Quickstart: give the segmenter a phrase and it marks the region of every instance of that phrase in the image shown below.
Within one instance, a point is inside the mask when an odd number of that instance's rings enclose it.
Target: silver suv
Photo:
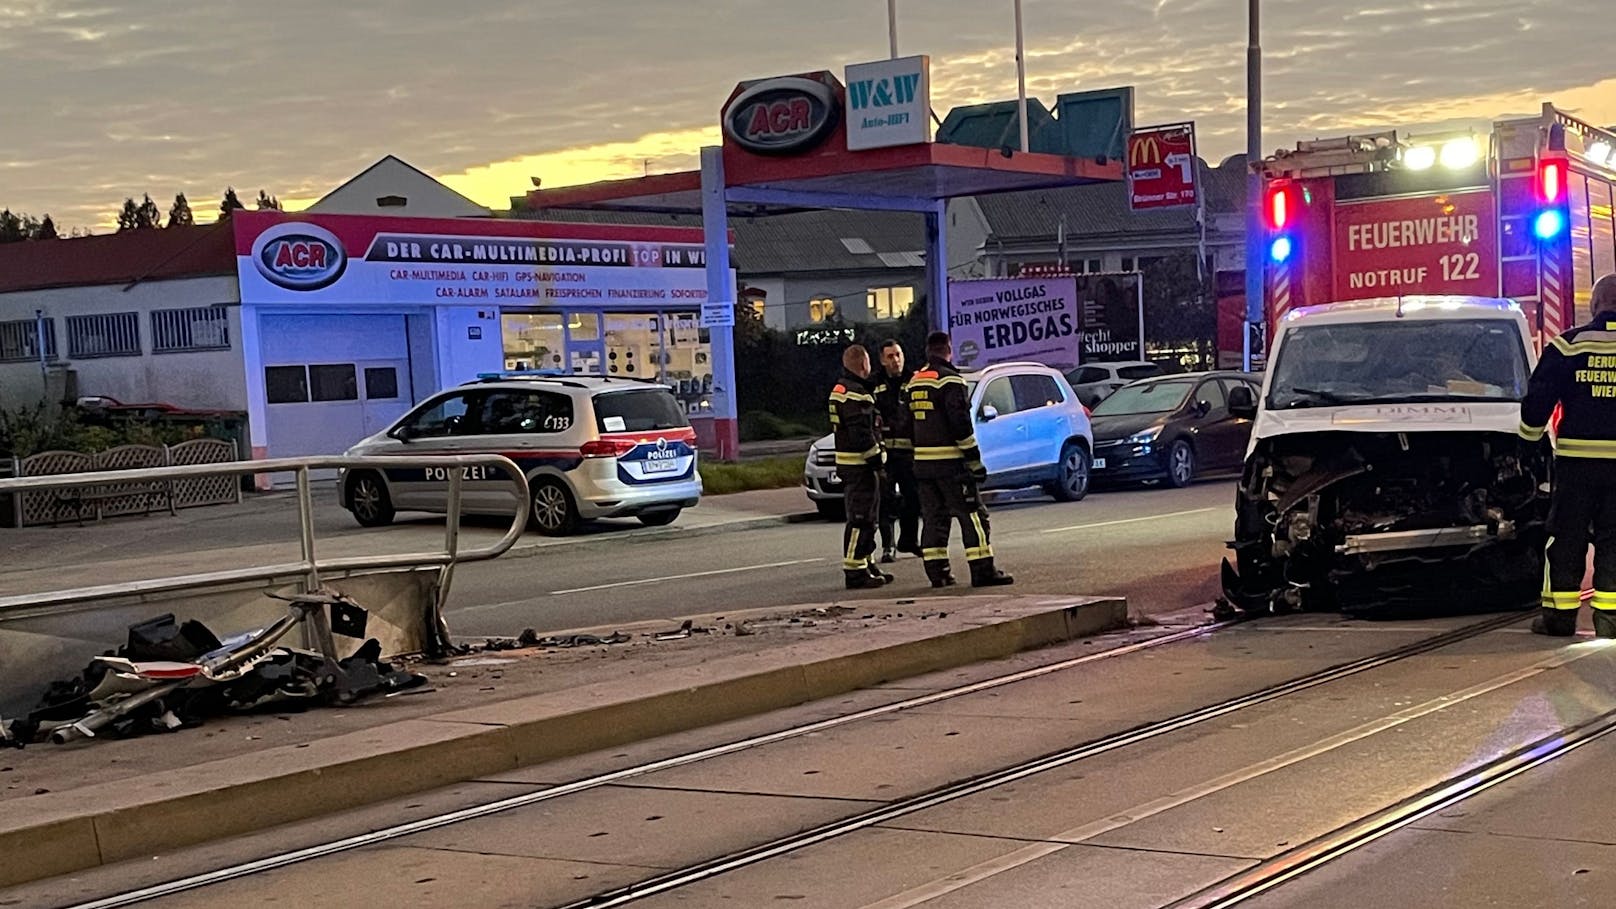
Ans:
[[[1061,371],[1032,361],[997,364],[975,372],[965,372],[973,421],[983,461],[989,475],[984,489],[1011,489],[1037,486],[1059,501],[1076,501],[1085,497],[1089,489],[1094,441],[1088,413]],[[804,465],[804,491],[824,517],[835,517],[842,508],[843,487],[835,466],[834,436],[826,435],[811,446]]]
[[[524,469],[532,491],[532,524],[542,535],[572,534],[587,519],[633,516],[647,526],[665,526],[698,502],[703,488],[697,467],[696,436],[669,387],[652,382],[614,377],[497,373],[429,397],[386,430],[359,442],[346,453],[352,455],[501,453]],[[340,481],[342,503],[362,526],[390,524],[396,511],[446,512],[448,476],[445,468],[412,468],[344,471]],[[463,476],[462,510],[468,513],[509,514],[514,510],[510,484],[495,467],[469,467]]]

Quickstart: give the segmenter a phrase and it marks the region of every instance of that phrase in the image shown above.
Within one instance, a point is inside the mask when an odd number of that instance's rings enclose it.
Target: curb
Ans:
[[[1048,606],[1026,605],[1027,613],[999,620],[989,618],[940,634],[836,653],[835,639],[821,639],[654,674],[408,720],[308,744],[287,746],[146,777],[136,792],[127,781],[79,788],[0,818],[0,887],[12,886],[325,815],[510,770],[773,711],[904,678],[967,665],[1124,627],[1128,608],[1123,598],[1085,598]],[[857,645],[864,637],[851,635],[843,641]]]

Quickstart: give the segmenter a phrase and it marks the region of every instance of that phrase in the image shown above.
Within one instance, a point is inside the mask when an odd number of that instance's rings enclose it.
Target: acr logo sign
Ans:
[[[802,77],[783,77],[763,81],[747,88],[734,98],[723,112],[722,123],[725,134],[742,148],[757,154],[788,154],[806,150],[820,143],[834,131],[840,120],[840,105],[834,91],[825,83]]]
[[[338,280],[345,271],[347,256],[338,238],[328,230],[308,222],[292,221],[275,225],[264,231],[253,243],[251,257],[259,273],[273,284],[293,291],[313,291],[329,286]]]

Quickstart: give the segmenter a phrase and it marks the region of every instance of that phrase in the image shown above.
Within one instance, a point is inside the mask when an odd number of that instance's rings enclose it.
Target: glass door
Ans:
[[[605,364],[605,345],[601,325],[601,317],[598,313],[586,312],[570,312],[566,318],[566,344],[570,371],[577,375],[606,375]]]

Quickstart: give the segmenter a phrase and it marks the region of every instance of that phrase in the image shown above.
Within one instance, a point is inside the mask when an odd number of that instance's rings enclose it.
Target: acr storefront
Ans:
[[[475,218],[435,219],[238,211],[228,222],[210,226],[115,235],[14,245],[1,253],[16,269],[0,289],[0,380],[7,407],[27,405],[70,388],[75,395],[242,411],[249,417],[250,455],[256,458],[338,453],[384,427],[433,392],[491,372],[544,369],[664,382],[673,388],[705,448],[715,446],[715,421],[734,418],[733,390],[714,386],[715,363],[731,354],[728,330],[700,328],[698,317],[708,289],[700,230],[522,222]]]

